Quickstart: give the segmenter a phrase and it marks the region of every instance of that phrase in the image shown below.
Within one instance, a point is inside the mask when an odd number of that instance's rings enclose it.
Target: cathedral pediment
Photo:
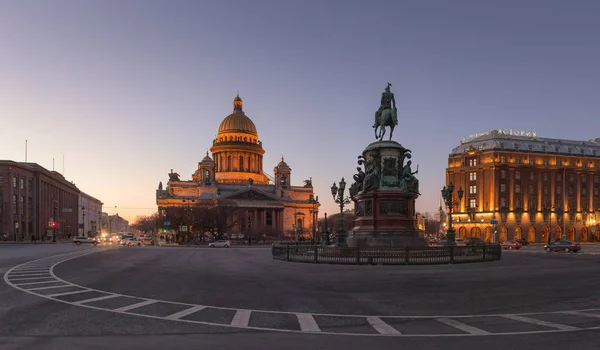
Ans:
[[[229,196],[225,197],[226,199],[241,200],[250,200],[271,201],[279,201],[280,199],[274,196],[260,191],[255,189],[246,189],[241,191],[234,193]]]

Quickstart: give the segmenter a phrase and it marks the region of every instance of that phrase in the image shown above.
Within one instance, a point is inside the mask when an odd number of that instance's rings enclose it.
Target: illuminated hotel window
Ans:
[[[503,198],[500,198],[500,206],[501,208],[505,208],[507,206],[506,203],[507,202],[505,197],[501,197]]]
[[[548,180],[548,174],[549,173],[545,172],[543,174],[543,180],[546,181]]]
[[[557,194],[561,194],[562,189],[561,186],[557,186],[556,191]]]
[[[476,199],[472,198],[471,200],[470,198],[469,204],[470,208],[476,208]]]
[[[476,175],[478,175],[474,172],[470,172],[472,173],[469,173],[469,177],[470,181],[476,181]]]
[[[469,194],[476,194],[477,190],[476,192],[476,186],[474,185],[470,185],[469,188]]]
[[[598,183],[599,177],[600,176],[596,175],[594,177],[594,183]]]
[[[532,172],[530,174],[530,180],[534,180],[535,178],[535,174],[536,173]]]
[[[501,170],[500,175],[501,179],[505,179],[506,177],[506,170]]]
[[[520,193],[521,191],[521,189],[520,184],[515,184],[515,193]]]
[[[534,193],[535,191],[535,187],[532,185],[530,185],[529,188],[529,193]]]
[[[501,184],[500,187],[500,191],[501,193],[506,192],[506,184]]]
[[[515,174],[515,179],[518,179],[516,180],[520,179],[520,171],[516,171]]]
[[[543,187],[543,194],[547,195],[548,193],[548,187],[549,186],[545,185]]]

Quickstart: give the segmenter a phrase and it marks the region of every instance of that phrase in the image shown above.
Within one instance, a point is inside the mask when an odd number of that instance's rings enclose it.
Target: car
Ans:
[[[560,240],[552,243],[548,245],[545,245],[544,248],[546,252],[556,252],[560,251],[571,252],[577,252],[581,249],[581,245],[577,243],[565,240]]]
[[[514,240],[508,240],[510,241],[505,241],[500,244],[502,249],[507,249],[511,250],[516,249],[520,249],[522,246],[518,241]]]
[[[121,241],[121,245],[128,246],[141,246],[142,244],[140,241],[134,238],[126,238]]]
[[[231,246],[231,242],[228,240],[216,240],[218,241],[210,242],[208,246],[212,248],[219,247],[225,248],[229,248]]]
[[[463,239],[459,238],[455,238],[455,246],[466,246],[466,242]],[[448,242],[447,240],[443,240],[438,243],[445,247],[448,246]]]
[[[96,246],[100,243],[96,239],[85,236],[74,236],[72,240],[76,245],[87,244],[92,244],[95,246]]]
[[[522,245],[522,246],[529,245],[529,242],[524,238],[521,238],[519,239],[514,240]]]

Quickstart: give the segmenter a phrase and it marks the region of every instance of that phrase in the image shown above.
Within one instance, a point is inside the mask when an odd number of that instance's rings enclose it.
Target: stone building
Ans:
[[[3,160],[0,163],[0,240],[6,233],[7,239],[14,240],[29,239],[33,236],[40,240],[43,234],[50,238],[55,232],[57,238],[66,237],[77,234],[78,220],[78,200],[80,191],[73,183],[68,181],[58,172],[50,171],[35,163],[26,163]]]
[[[315,233],[319,205],[312,186],[312,180],[305,180],[303,186],[292,186],[292,170],[283,159],[274,167],[272,175],[267,174],[263,168],[263,156],[265,152],[254,122],[244,113],[242,100],[238,95],[233,102],[233,112],[223,119],[210,149],[212,157],[208,153],[198,164],[190,180],[181,180],[179,174],[171,172],[165,187],[160,183],[156,193],[156,200],[162,220],[169,220],[165,216],[168,208],[204,205],[229,208],[231,214],[228,220],[229,228],[226,234],[230,237],[240,237],[250,230],[268,230],[310,238]]]
[[[99,233],[101,228],[102,207],[103,203],[99,200],[83,192],[80,192],[78,206],[79,216],[79,229],[78,231],[80,235],[95,235]]]
[[[125,219],[119,216],[119,214],[110,215],[104,212],[101,215],[101,232],[109,234],[123,234],[128,233],[129,229],[129,222]]]
[[[537,137],[536,133],[509,129],[492,131],[466,139],[450,153],[446,173],[446,184],[454,183],[456,189],[463,187],[464,197],[453,215],[457,237],[479,237],[487,241],[493,239],[503,241],[507,239],[524,238],[531,242],[546,242],[550,239],[563,238],[575,241],[600,241],[600,140],[578,141]]]

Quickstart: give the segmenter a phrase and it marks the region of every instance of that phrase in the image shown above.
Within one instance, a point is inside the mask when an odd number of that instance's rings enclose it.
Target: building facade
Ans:
[[[101,215],[101,232],[108,234],[123,234],[129,232],[129,222],[125,219],[119,216],[119,214],[110,215],[104,212]]]
[[[464,197],[453,214],[454,226],[458,237],[478,237],[488,241],[503,241],[509,239],[524,238],[531,242],[545,242],[559,238],[575,241],[600,241],[600,138],[587,141],[578,141],[536,137],[536,133],[509,129],[493,131],[473,136],[463,142],[450,153],[446,173],[446,184],[453,183],[456,189],[464,189]]]
[[[190,180],[181,180],[178,174],[171,171],[168,181],[164,189],[161,181],[156,192],[156,200],[162,221],[168,220],[167,213],[169,208],[201,205],[228,208],[229,212],[226,235],[230,237],[240,237],[251,230],[268,230],[295,235],[299,234],[307,238],[311,238],[316,229],[319,204],[312,187],[312,180],[305,180],[303,186],[292,186],[292,170],[283,159],[274,167],[272,175],[268,175],[263,168],[263,156],[265,152],[259,139],[257,129],[253,122],[244,112],[242,99],[238,95],[233,102],[233,113],[223,119],[210,149],[212,157],[207,154],[198,165]]]
[[[0,163],[0,239],[6,235],[8,240],[15,240],[30,239],[32,236],[40,240],[43,236],[50,237],[55,234],[57,238],[64,238],[77,234],[78,220],[78,205],[79,189],[72,183],[66,180],[60,173],[48,170],[35,163],[25,163],[3,160]]]
[[[78,206],[79,216],[78,234],[87,236],[90,235],[94,236],[100,233],[102,213],[102,207],[103,203],[99,200],[83,192],[80,192]]]

